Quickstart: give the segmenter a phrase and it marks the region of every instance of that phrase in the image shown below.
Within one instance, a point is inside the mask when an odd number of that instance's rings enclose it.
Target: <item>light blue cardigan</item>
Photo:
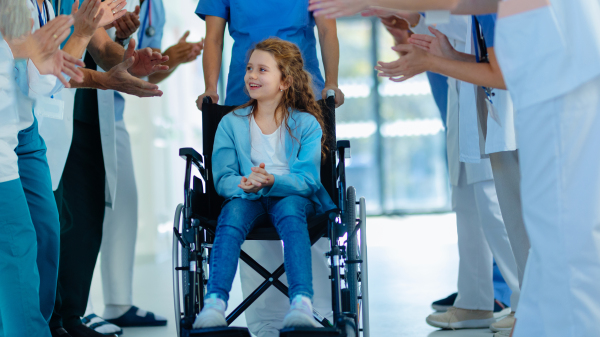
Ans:
[[[252,172],[250,132],[250,125],[248,116],[251,112],[252,107],[247,107],[232,112],[223,117],[216,132],[212,157],[212,167],[215,187],[218,194],[228,200],[237,197],[253,200],[263,197],[284,197],[292,195],[298,195],[309,199],[314,202],[317,214],[336,208],[329,195],[320,181],[321,147],[322,129],[315,117],[307,113],[293,111],[288,120],[288,124],[297,140],[293,139],[285,129],[285,148],[289,161],[290,173],[283,175],[275,175],[275,181],[273,186],[261,189],[258,193],[245,193],[239,186],[242,176],[248,177]]]

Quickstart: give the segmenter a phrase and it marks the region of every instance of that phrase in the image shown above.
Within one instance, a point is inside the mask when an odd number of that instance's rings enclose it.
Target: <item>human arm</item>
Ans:
[[[196,102],[198,109],[201,110],[203,98],[207,96],[211,97],[214,103],[218,103],[219,97],[217,90],[218,81],[221,67],[224,38],[224,33],[226,25],[226,20],[220,17],[207,15],[205,19],[206,21],[206,36],[204,42],[204,48],[203,63],[205,87],[205,92],[199,96]]]
[[[140,6],[136,6],[133,12],[129,12],[122,17],[118,20],[116,20],[111,24],[103,28],[107,29],[107,30],[113,27],[115,28],[115,41],[121,45],[125,45],[127,40],[134,34],[141,25],[139,18]]]
[[[187,42],[186,40],[190,33],[189,31],[186,31],[178,43],[168,48],[163,54],[164,55],[169,57],[168,61],[163,64],[169,67],[169,69],[165,71],[160,71],[150,75],[148,79],[150,83],[158,84],[172,74],[179,65],[193,61],[201,54],[204,44],[204,40],[194,43]],[[155,49],[156,52],[161,50]]]
[[[380,71],[379,76],[388,77],[393,81],[398,82],[402,82],[426,71],[434,72],[466,82],[482,86],[502,89],[506,89],[503,77],[496,59],[493,47],[488,48],[489,63],[476,63],[467,61],[451,59],[434,55],[421,48],[414,45],[400,45],[393,48],[398,51],[407,53],[396,61],[387,63],[379,62],[375,69]]]
[[[55,75],[67,88],[69,84],[64,77],[63,73],[70,77],[75,81],[81,81],[82,73],[76,66],[83,66],[82,62],[65,53],[59,49],[60,44],[68,37],[73,20],[72,16],[59,16],[32,34],[30,33],[23,37],[15,39],[6,39],[15,59],[30,59],[38,70],[41,75]]]
[[[81,69],[84,74],[82,83],[75,83],[71,82],[73,87],[78,88],[91,88],[103,90],[114,90],[141,97],[147,97],[162,96],[162,91],[158,90],[158,86],[147,82],[133,76],[126,70],[133,64],[133,57],[108,70],[108,72],[101,72],[89,69]]]
[[[239,195],[242,191],[239,185],[243,176],[240,173],[240,165],[235,145],[234,134],[233,129],[226,115],[220,122],[215,135],[212,159],[212,165],[214,185],[216,190],[219,195],[226,199]]]
[[[149,48],[135,50],[136,40],[132,39],[127,50],[117,43],[112,41],[104,28],[98,28],[89,43],[88,49],[95,61],[102,69],[106,70],[110,69],[128,59],[134,57],[134,64],[127,69],[131,74],[137,77],[147,76],[157,71],[161,71],[168,70],[168,67],[160,64],[168,61],[168,57],[156,52]]]
[[[336,108],[340,106],[344,103],[344,95],[338,86],[339,56],[339,42],[337,34],[336,19],[327,19],[323,17],[316,17],[315,21],[318,29],[319,39],[325,73],[325,85],[322,91],[322,97],[326,97],[328,90],[335,90],[335,98]]]
[[[454,60],[468,62],[477,62],[476,56],[457,51],[450,42],[447,36],[435,28],[432,27],[428,27],[429,32],[433,35],[413,34],[409,40],[410,43],[429,52],[434,55]]]
[[[314,17],[323,16],[330,18],[336,18],[346,16],[351,16],[373,7],[380,7],[392,9],[415,11],[440,10],[451,10],[455,8],[459,2],[464,0],[376,0],[310,0],[309,11],[314,11]]]

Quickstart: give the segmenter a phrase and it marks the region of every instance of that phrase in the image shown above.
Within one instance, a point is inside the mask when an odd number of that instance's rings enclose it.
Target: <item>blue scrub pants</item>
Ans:
[[[17,155],[20,179],[0,184],[0,271],[0,336],[49,336],[48,322],[52,313],[54,305],[58,271],[59,245],[59,236],[60,226],[56,204],[52,191],[50,172],[46,157],[46,146],[39,134],[37,120],[33,124],[18,134],[19,144],[15,150]]]
[[[40,278],[36,262],[38,254],[36,238],[36,231],[30,215],[27,199],[20,178],[6,182],[0,183],[0,336],[5,337],[36,336],[51,337],[47,322],[41,313],[39,294]]]
[[[46,157],[46,144],[39,134],[37,119],[34,119],[34,123],[28,128],[19,132],[18,138],[19,144],[15,150],[18,156],[19,175],[37,238],[37,261],[40,283],[39,289],[40,309],[45,320],[49,322],[54,306],[57,283],[59,255],[60,226],[57,206],[53,193],[50,172]]]

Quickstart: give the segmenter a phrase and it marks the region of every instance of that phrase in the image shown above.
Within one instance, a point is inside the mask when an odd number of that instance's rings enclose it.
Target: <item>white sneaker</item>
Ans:
[[[226,303],[222,300],[218,298],[214,297],[215,298],[209,298],[204,300],[204,306],[199,315],[197,316],[193,326],[194,329],[198,329],[220,327],[226,327],[227,323],[225,317]]]
[[[479,328],[488,328],[491,324],[495,322],[495,319],[492,311],[476,310],[470,310],[454,307],[450,307],[447,312],[441,313],[436,313],[429,315],[426,319],[427,323],[432,326],[445,329],[456,329]]]
[[[511,332],[510,330],[508,331],[503,331],[497,332],[492,336],[495,337],[509,337]]]
[[[312,307],[311,300],[307,297],[301,295],[297,295],[293,298],[290,309],[286,315],[283,322],[283,328],[302,327],[319,327],[320,325],[314,320],[312,312]]]
[[[507,331],[511,331],[515,323],[515,314],[516,313],[512,312],[510,314],[503,319],[495,323],[492,323],[489,327],[491,331],[496,332]]]

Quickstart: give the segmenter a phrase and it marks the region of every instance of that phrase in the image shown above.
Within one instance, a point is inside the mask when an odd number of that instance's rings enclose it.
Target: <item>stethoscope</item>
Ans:
[[[144,36],[144,35],[148,37],[153,37],[156,33],[156,29],[153,27],[152,22],[152,0],[144,0],[148,2],[148,8],[145,16],[143,22],[143,27],[146,27],[146,23],[148,23],[148,25],[144,32],[141,37],[140,35],[139,47],[137,48],[142,48],[142,44]]]

